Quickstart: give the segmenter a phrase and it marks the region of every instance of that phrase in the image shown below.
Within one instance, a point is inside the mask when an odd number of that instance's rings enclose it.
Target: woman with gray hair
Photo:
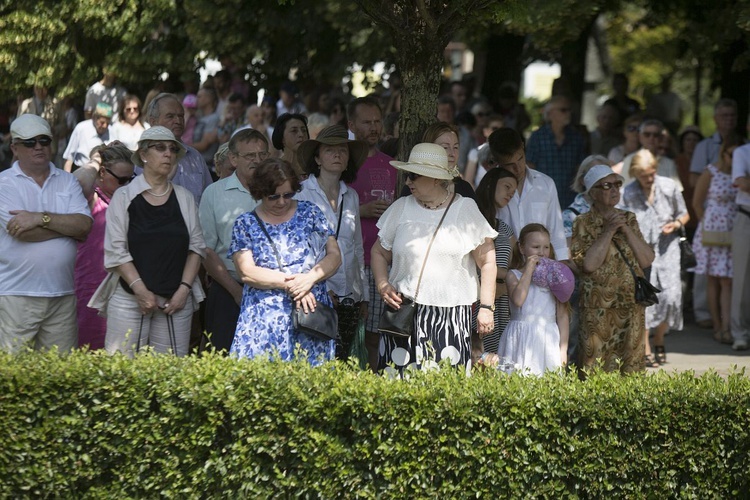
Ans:
[[[219,180],[230,176],[235,172],[235,168],[231,163],[229,159],[229,142],[221,144],[214,156],[214,170]]]
[[[573,224],[577,216],[586,213],[590,210],[590,201],[585,193],[586,189],[584,183],[585,176],[592,167],[596,165],[606,165],[611,167],[614,165],[608,159],[601,155],[590,155],[581,162],[571,188],[574,192],[578,193],[573,201],[562,213],[564,229],[564,233],[567,240],[568,247],[570,247],[573,230]]]
[[[156,126],[144,131],[132,156],[132,162],[143,167],[143,173],[113,195],[106,216],[107,224],[104,245],[104,266],[110,273],[92,298],[91,307],[104,307],[107,318],[105,349],[110,353],[123,352],[131,356],[143,346],[151,346],[155,351],[183,356],[188,353],[192,314],[197,304],[204,296],[197,274],[201,260],[205,255],[205,246],[194,197],[189,191],[169,181],[169,176],[186,150],[168,128]]]

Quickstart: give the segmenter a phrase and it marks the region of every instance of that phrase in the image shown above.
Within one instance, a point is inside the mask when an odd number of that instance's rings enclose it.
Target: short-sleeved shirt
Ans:
[[[735,181],[741,177],[746,177],[750,178],[750,144],[739,147],[734,152],[732,167],[732,180]],[[738,189],[738,193],[736,199],[736,203],[746,209],[750,209],[750,193]]]
[[[7,234],[7,225],[12,216],[8,213],[12,210],[24,210],[32,212],[49,212],[54,219],[54,214],[80,214],[91,217],[91,213],[79,183],[73,175],[58,169],[50,162],[50,173],[41,188],[33,178],[24,173],[16,161],[11,168],[0,173],[0,295],[43,297],[57,297],[74,293],[74,268],[77,251],[77,243],[73,238],[63,237],[37,242],[23,242]]]
[[[448,307],[473,304],[479,298],[479,283],[476,263],[470,253],[489,238],[494,239],[498,234],[482,215],[474,201],[457,195],[438,231],[427,259],[416,302],[425,305]],[[392,252],[392,261],[389,281],[400,292],[408,297],[415,296],[420,273],[429,244],[445,210],[430,210],[421,206],[412,195],[395,201],[381,217],[378,223],[380,242],[384,249]]]
[[[73,131],[63,156],[64,160],[71,160],[76,166],[82,166],[88,163],[91,150],[95,147],[110,142],[110,134],[109,130],[105,131],[103,135],[98,134],[94,125],[93,120],[89,119],[78,124]]]
[[[697,144],[691,160],[690,171],[695,174],[701,174],[706,168],[708,164],[714,164],[717,162],[722,142],[721,136],[718,131],[712,135],[704,139]]]
[[[202,140],[207,133],[216,132],[218,131],[220,120],[220,115],[213,113],[202,117],[196,123],[193,135],[193,144],[194,144]],[[213,158],[219,146],[218,139],[205,150],[201,154],[202,157],[207,164],[213,164]]]

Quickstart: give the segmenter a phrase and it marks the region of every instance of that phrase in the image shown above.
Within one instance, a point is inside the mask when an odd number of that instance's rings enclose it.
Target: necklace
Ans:
[[[431,210],[436,210],[438,209],[447,201],[450,196],[450,191],[448,191],[445,198],[439,203],[435,206],[431,206],[421,201],[418,202],[425,208]]]
[[[147,190],[148,193],[155,197],[162,197],[166,195],[170,192],[171,188],[171,186],[172,185],[168,184],[166,189],[163,193],[159,194],[154,193],[151,189]]]

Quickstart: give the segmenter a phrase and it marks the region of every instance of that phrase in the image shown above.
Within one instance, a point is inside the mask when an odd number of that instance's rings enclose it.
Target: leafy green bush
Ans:
[[[117,356],[77,352],[65,357],[49,354],[0,355],[0,497],[151,498],[287,497],[434,498],[543,497],[714,498],[746,496],[750,490],[750,381],[742,371],[725,379],[713,373],[696,378],[689,374],[622,377],[598,373],[584,382],[554,374],[539,378],[509,377],[489,371],[468,378],[453,370],[411,374],[406,381],[391,380],[336,363],[313,369],[304,363],[235,360],[212,355],[196,358],[144,355],[132,360]]]

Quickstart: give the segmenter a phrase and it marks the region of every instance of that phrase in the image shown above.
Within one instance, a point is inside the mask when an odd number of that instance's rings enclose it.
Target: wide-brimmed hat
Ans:
[[[34,114],[23,114],[12,122],[10,127],[11,137],[14,140],[19,139],[21,140],[30,139],[41,136],[53,137],[49,123],[44,119]]]
[[[457,168],[448,165],[448,159],[446,151],[442,146],[431,143],[421,143],[414,146],[410,153],[409,158],[407,162],[395,161],[390,161],[391,165],[398,169],[418,174],[424,176],[436,179],[451,180],[459,176],[459,172]]]
[[[314,161],[314,156],[320,144],[333,145],[347,144],[349,152],[349,164],[358,169],[368,157],[369,147],[365,141],[353,140],[349,140],[346,128],[341,125],[332,125],[322,129],[316,138],[307,140],[300,144],[297,154],[300,159],[301,165],[307,168],[308,164]]]
[[[617,175],[620,181],[624,181],[624,179],[621,175],[617,174],[607,165],[596,165],[591,167],[584,177],[583,181],[585,188],[585,193],[589,193],[590,189],[600,180],[611,175]]]
[[[138,149],[140,150],[144,142],[155,141],[170,141],[175,143],[179,147],[179,151],[177,155],[177,161],[181,160],[186,155],[186,148],[179,142],[168,128],[161,126],[155,126],[143,131],[138,141]],[[143,167],[142,162],[138,150],[132,153],[131,159],[134,164]]]

